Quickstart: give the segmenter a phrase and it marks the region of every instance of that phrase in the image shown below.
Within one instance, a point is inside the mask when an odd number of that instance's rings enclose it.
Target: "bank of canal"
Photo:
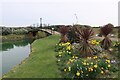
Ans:
[[[61,77],[60,74],[59,69],[58,71],[58,67],[56,63],[56,59],[54,49],[56,43],[58,43],[59,39],[60,36],[58,35],[50,35],[52,36],[48,36],[48,37],[36,40],[32,43],[32,51],[30,55],[26,60],[22,61],[22,64],[20,65],[18,65],[15,67],[9,72],[2,77],[4,78],[57,78]]]
[[[29,56],[31,49],[30,48],[30,44],[35,40],[31,40],[25,39],[27,40],[16,41],[12,42],[8,42],[0,43],[0,47],[1,45],[2,47],[0,50],[0,54],[2,54],[0,57],[2,57],[2,75],[6,73],[16,65],[20,64],[20,62]]]

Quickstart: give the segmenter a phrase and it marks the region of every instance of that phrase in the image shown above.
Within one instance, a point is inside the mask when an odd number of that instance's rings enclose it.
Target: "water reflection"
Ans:
[[[32,43],[34,40],[29,39],[31,40],[27,39],[25,40],[18,41],[10,42],[4,42],[0,44],[1,47],[2,45],[2,48],[0,48],[0,51],[6,51],[10,49],[14,48],[14,45],[18,47],[21,46],[25,46]]]
[[[1,55],[0,56],[1,58],[2,56],[2,65],[1,64],[0,66],[2,66],[2,71],[2,75],[8,72],[9,71],[15,66],[21,63],[21,61],[22,61],[29,56],[31,50],[30,49],[30,44],[35,40],[23,40],[19,41],[9,42],[5,42],[1,44],[0,45],[1,47],[2,45],[2,49],[0,50],[0,54],[3,54]]]

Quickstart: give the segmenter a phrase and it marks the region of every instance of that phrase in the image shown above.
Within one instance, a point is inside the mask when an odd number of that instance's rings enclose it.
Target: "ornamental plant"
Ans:
[[[61,34],[61,38],[60,42],[66,43],[67,41],[68,43],[68,39],[67,34],[69,30],[69,27],[65,26],[61,26],[59,30],[59,31]]]
[[[110,47],[112,42],[108,36],[108,35],[113,29],[112,30],[113,26],[113,25],[109,23],[109,24],[106,25],[100,28],[100,32],[104,37],[104,38],[101,42],[101,47],[106,50],[108,50]]]
[[[71,59],[72,53],[72,47],[70,43],[71,42],[68,42],[64,43],[60,43],[56,44],[56,48],[55,51],[57,52],[56,57],[57,57],[57,61],[58,65],[62,68],[63,67],[65,62],[69,60],[70,57]]]
[[[80,53],[84,56],[83,57],[93,56],[93,54],[95,51],[95,50],[89,42],[89,41],[92,37],[94,34],[93,30],[90,28],[77,28],[77,34],[78,34],[80,39],[79,43],[80,45],[79,49]]]
[[[80,30],[81,26],[79,25],[73,25],[70,29],[68,33],[68,37],[70,42],[72,43],[77,42],[75,43],[79,43],[80,39],[80,37],[77,32],[78,27]]]
[[[74,59],[72,63],[68,64],[67,63],[63,70],[64,75],[62,75],[66,78],[97,78],[101,75],[109,75],[110,71],[113,71],[111,69],[111,65],[113,64],[111,64],[109,59],[101,59],[96,56],[92,57],[87,57],[87,59],[82,58],[80,59]]]

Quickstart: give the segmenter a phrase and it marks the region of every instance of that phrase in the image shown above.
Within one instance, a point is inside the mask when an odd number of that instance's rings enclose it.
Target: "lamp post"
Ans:
[[[52,32],[54,35],[54,28],[52,28]]]
[[[78,19],[77,14],[74,14],[76,19],[76,25],[78,23]]]
[[[42,18],[40,18],[40,26],[42,29]]]

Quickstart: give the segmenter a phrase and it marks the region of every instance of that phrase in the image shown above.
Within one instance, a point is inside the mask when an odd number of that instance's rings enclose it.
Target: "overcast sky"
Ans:
[[[39,23],[39,18],[42,18],[44,24],[51,24],[49,25],[56,24],[72,24],[77,22],[76,18],[77,15],[78,19],[78,23],[80,24],[84,24],[94,26],[100,26],[104,25],[108,23],[111,23],[116,26],[117,24],[118,26],[118,1],[120,0],[4,0],[1,2],[0,9],[0,25],[11,26],[25,26]],[[76,16],[75,15],[76,13]]]

